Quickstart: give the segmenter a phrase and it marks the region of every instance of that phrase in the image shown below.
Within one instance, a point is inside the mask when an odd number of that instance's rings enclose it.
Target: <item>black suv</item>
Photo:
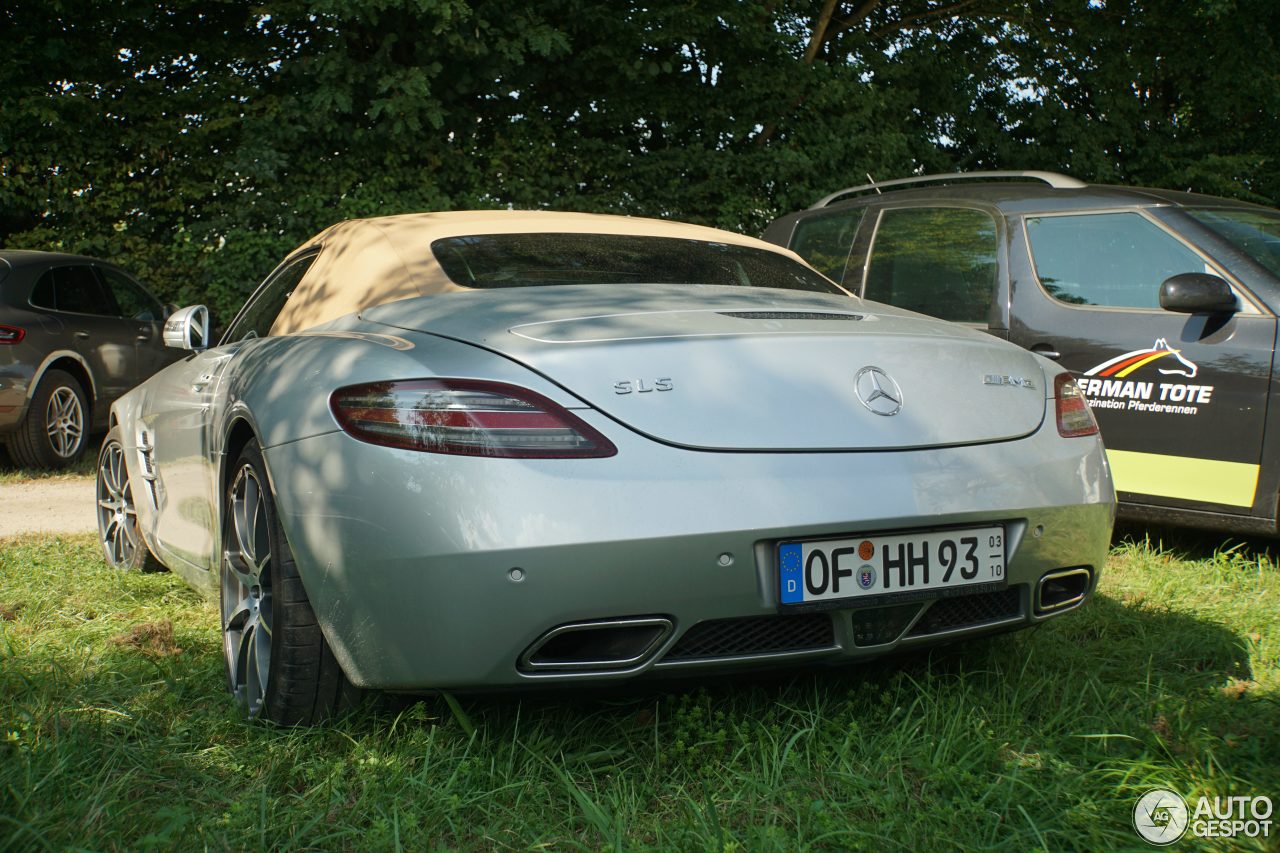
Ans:
[[[89,431],[105,427],[111,401],[182,354],[163,346],[162,327],[166,312],[160,301],[115,265],[86,257],[48,252],[0,250],[0,440],[15,463],[25,467],[56,468],[73,464],[85,451]]]
[[[1165,190],[1092,185],[1049,172],[987,172],[910,178],[845,189],[769,225],[764,239],[789,247],[857,295],[979,328],[1058,361],[1075,374],[1101,426],[1124,516],[1252,533],[1276,534],[1280,468],[1280,377],[1276,369],[1277,315],[1280,311],[1280,210],[1225,199]]]

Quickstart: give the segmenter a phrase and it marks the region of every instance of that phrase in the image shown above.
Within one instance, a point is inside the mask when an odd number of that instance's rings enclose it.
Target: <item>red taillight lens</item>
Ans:
[[[1088,436],[1098,433],[1098,426],[1090,408],[1087,399],[1073,378],[1068,374],[1061,374],[1055,378],[1055,400],[1057,428],[1061,436],[1066,437]]]
[[[15,344],[21,342],[25,336],[25,330],[21,328],[12,326],[0,325],[0,345],[9,344]]]
[[[569,411],[531,390],[503,383],[476,380],[426,379],[370,383],[340,388],[331,395],[330,407],[341,428],[356,438],[374,444],[429,452],[473,456],[520,458],[596,458],[616,455],[616,448],[607,438]]]

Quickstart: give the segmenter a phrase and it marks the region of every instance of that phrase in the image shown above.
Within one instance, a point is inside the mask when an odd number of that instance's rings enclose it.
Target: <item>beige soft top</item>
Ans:
[[[769,250],[799,260],[793,252],[757,239],[698,225],[634,217],[542,211],[495,211],[421,213],[344,221],[327,228],[296,251],[322,248],[317,259],[296,287],[272,327],[271,335],[294,333],[370,307],[409,297],[469,290],[453,283],[435,260],[429,246],[439,238],[487,234],[543,232],[548,233],[586,233],[670,237],[741,245]]]

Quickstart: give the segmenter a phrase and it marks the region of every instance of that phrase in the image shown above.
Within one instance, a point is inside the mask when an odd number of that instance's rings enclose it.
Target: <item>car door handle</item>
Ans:
[[[1061,358],[1061,353],[1054,349],[1051,344],[1043,343],[1039,343],[1030,348],[1032,352],[1052,360],[1057,360]]]

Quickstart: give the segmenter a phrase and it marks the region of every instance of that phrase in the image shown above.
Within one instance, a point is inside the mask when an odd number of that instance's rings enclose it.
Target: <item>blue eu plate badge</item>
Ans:
[[[781,603],[787,604],[804,602],[804,595],[802,585],[802,577],[803,547],[801,543],[783,544],[779,548],[781,576]]]

